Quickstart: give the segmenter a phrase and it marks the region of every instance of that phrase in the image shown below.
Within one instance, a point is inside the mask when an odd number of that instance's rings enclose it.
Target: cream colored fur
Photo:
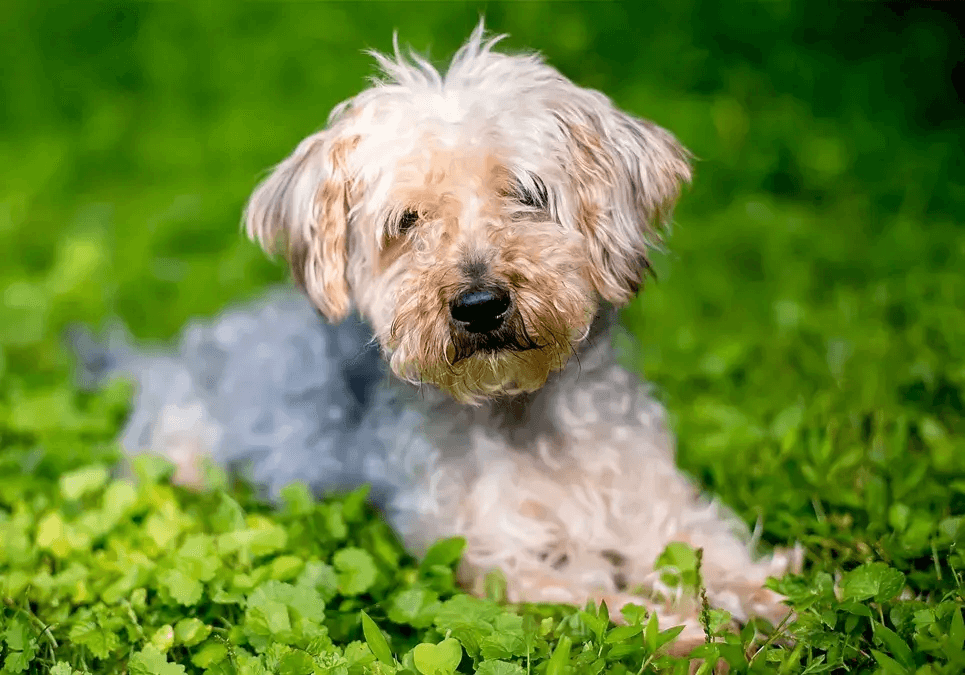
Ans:
[[[305,139],[256,190],[247,209],[247,231],[269,251],[280,250],[288,257],[296,281],[325,316],[339,321],[355,307],[368,322],[390,368],[405,383],[399,395],[420,415],[410,434],[392,439],[386,470],[406,477],[411,487],[395,496],[387,511],[408,545],[417,552],[442,535],[462,535],[469,542],[462,573],[468,587],[477,589],[488,570],[503,570],[511,600],[571,602],[608,598],[613,610],[627,601],[642,602],[670,622],[686,624],[682,645],[702,640],[693,598],[663,584],[653,562],[670,541],[682,541],[703,549],[703,576],[711,603],[744,620],[757,614],[779,621],[787,611],[778,596],[763,587],[767,577],[796,565],[796,555],[780,552],[758,561],[745,526],[722,505],[701,498],[691,481],[678,471],[663,409],[631,374],[617,366],[608,342],[611,307],[631,300],[648,270],[647,256],[691,172],[687,152],[667,130],[618,110],[605,95],[578,87],[535,55],[507,55],[493,50],[499,38],[485,39],[481,24],[444,73],[417,56],[374,54],[383,72],[370,88],[335,108],[325,129]],[[479,280],[511,289],[514,339],[539,348],[465,350],[450,316],[450,303]]]

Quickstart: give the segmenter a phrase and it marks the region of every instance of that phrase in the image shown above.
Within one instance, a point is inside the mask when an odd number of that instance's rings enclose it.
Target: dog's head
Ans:
[[[256,190],[247,208],[247,230],[267,251],[284,250],[295,279],[326,318],[337,322],[355,305],[371,324],[394,373],[408,381],[434,384],[463,402],[540,388],[550,373],[563,367],[588,330],[601,299],[620,306],[633,298],[648,267],[647,254],[690,172],[687,152],[666,130],[617,110],[602,93],[579,88],[535,55],[513,56],[492,51],[499,37],[485,41],[481,23],[443,75],[421,58],[376,55],[385,79],[333,110],[326,129],[305,139]]]

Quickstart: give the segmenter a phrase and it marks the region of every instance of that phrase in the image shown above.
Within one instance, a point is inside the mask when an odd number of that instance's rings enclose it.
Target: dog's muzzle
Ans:
[[[509,289],[498,285],[474,285],[451,300],[449,304],[451,341],[453,347],[452,364],[478,353],[519,352],[541,347],[527,333],[521,316],[516,307]]]

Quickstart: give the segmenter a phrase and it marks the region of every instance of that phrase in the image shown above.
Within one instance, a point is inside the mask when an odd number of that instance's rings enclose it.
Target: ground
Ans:
[[[73,321],[96,326],[118,316],[142,339],[169,339],[191,315],[208,315],[283,279],[283,271],[240,236],[241,206],[262,173],[323,122],[332,105],[357,91],[373,69],[362,48],[390,49],[391,32],[440,59],[452,52],[484,12],[493,30],[511,33],[509,49],[538,48],[572,80],[608,92],[619,105],[672,129],[697,157],[695,183],[682,199],[665,251],[655,259],[656,277],[623,315],[625,361],[652,381],[673,416],[682,467],[758,528],[763,545],[804,545],[805,574],[776,582],[797,610],[798,620],[749,664],[741,654],[752,633],[715,638],[714,647],[739,672],[756,671],[962,672],[963,638],[960,533],[965,532],[965,181],[961,156],[965,108],[951,83],[961,72],[962,36],[951,9],[851,4],[832,11],[808,5],[604,4],[371,5],[64,5],[58,9],[14,2],[0,10],[0,541],[0,658],[5,672],[60,670],[160,673],[264,667],[290,673],[322,668],[505,672],[654,666],[657,633],[632,615],[627,628],[607,628],[603,615],[537,609],[523,615],[453,594],[450,572],[459,544],[444,544],[421,566],[400,556],[388,532],[352,499],[314,506],[296,491],[282,514],[258,506],[243,492],[192,497],[164,486],[157,467],[141,467],[149,479],[136,490],[109,480],[110,442],[123,418],[124,390],[93,396],[77,394],[61,335]],[[688,583],[698,581],[692,551],[666,553]]]

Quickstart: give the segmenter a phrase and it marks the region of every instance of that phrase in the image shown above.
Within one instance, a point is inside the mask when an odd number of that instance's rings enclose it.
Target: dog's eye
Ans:
[[[418,222],[419,218],[418,212],[411,210],[406,210],[399,219],[398,228],[400,234],[404,234]]]
[[[531,192],[524,190],[520,190],[520,193],[518,197],[518,200],[522,205],[533,208],[538,208],[539,205],[535,196]]]
[[[514,191],[514,197],[521,205],[535,209],[545,209],[547,205],[547,193],[545,185],[539,179],[534,177],[532,189],[525,187],[520,183],[516,183]]]

